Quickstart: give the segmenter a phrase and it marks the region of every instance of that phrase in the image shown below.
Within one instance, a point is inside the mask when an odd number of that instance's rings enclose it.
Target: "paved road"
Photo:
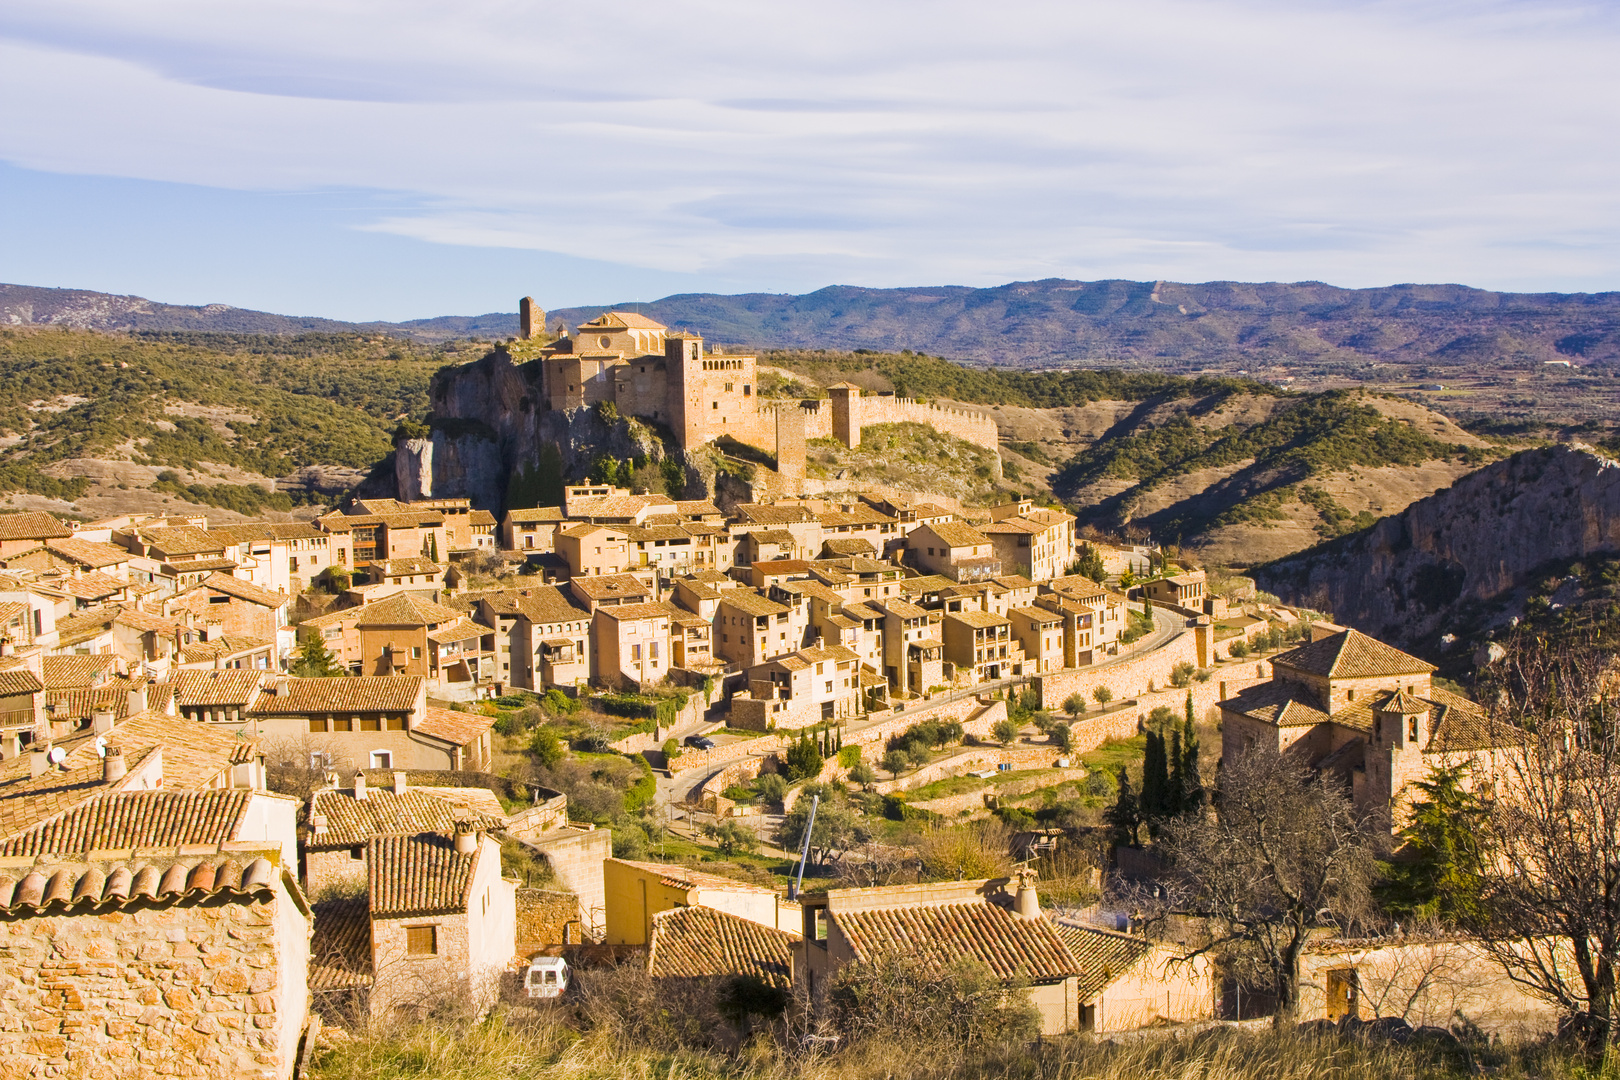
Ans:
[[[1155,629],[1127,651],[1090,667],[1086,671],[1104,671],[1111,667],[1137,658],[1146,653],[1162,647],[1181,632],[1190,632],[1184,616],[1155,607],[1153,613]],[[687,814],[685,807],[689,794],[719,770],[692,769],[672,776],[656,772],[659,801],[670,809],[672,820]],[[1023,685],[1029,678],[1019,677],[986,682],[970,688],[935,697],[923,704],[932,707],[997,690]],[[847,732],[856,733],[887,719],[849,723]],[[676,737],[680,738],[707,725],[697,724],[677,732]]]

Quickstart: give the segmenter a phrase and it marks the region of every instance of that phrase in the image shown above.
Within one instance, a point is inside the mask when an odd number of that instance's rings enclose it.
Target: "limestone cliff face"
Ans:
[[[1452,623],[1470,604],[1489,605],[1531,581],[1547,563],[1620,550],[1620,464],[1580,444],[1525,451],[1477,471],[1365,531],[1267,565],[1255,572],[1258,584],[1287,600],[1332,611],[1338,620],[1386,640],[1411,645],[1458,629]]]
[[[431,432],[427,437],[401,439],[395,447],[394,474],[400,499],[469,498],[473,506],[499,514],[505,509],[506,493],[514,475],[540,467],[543,448],[555,448],[556,458],[546,454],[547,468],[556,468],[559,457],[564,478],[581,477],[600,453],[624,460],[640,456],[660,460],[666,450],[647,426],[621,418],[606,423],[593,407],[554,412],[545,406],[539,361],[518,362],[502,348],[472,363],[441,369],[430,385]]]

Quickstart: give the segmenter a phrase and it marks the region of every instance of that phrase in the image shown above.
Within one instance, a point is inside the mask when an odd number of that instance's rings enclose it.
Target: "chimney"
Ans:
[[[47,754],[49,747],[48,743],[36,744],[30,754],[30,772],[31,778],[36,778],[48,771],[49,766]]]
[[[20,756],[21,750],[20,738],[16,735],[9,735],[0,740],[0,760],[10,761]]]
[[[313,833],[318,836],[326,834],[329,830],[327,817],[323,814],[312,815],[311,821]]]
[[[1027,868],[1019,872],[1016,899],[1016,915],[1027,920],[1040,921],[1042,916],[1035,884],[1036,876],[1034,871]]]
[[[91,726],[94,733],[101,734],[106,734],[112,731],[115,721],[115,712],[110,706],[96,706],[91,712]]]
[[[274,694],[278,697],[285,697],[289,695],[290,691],[290,679],[286,676],[277,676],[274,683]]]
[[[11,656],[15,654],[15,644],[11,638],[8,636],[0,639],[0,657]]]
[[[466,820],[457,820],[454,829],[454,848],[457,854],[466,855],[472,855],[479,847],[479,837],[471,822]]]
[[[356,770],[353,788],[353,796],[356,801],[366,801],[368,797],[366,780],[363,771]]]
[[[148,691],[144,682],[129,691],[127,697],[127,716],[134,716],[147,710],[148,706]]]
[[[395,770],[392,774],[393,791],[397,796],[406,793],[408,780],[406,772],[402,770]]]
[[[127,767],[121,748],[116,746],[108,746],[103,759],[103,781],[109,784],[122,780],[127,775]]]

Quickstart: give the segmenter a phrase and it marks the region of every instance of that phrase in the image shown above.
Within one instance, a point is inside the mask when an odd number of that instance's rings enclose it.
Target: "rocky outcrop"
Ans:
[[[400,499],[469,498],[474,506],[499,514],[506,506],[508,490],[515,477],[553,470],[570,479],[582,477],[600,454],[623,461],[642,457],[657,461],[672,452],[652,429],[639,421],[589,407],[555,411],[546,407],[539,360],[524,360],[502,347],[474,362],[440,370],[431,383],[429,430],[396,440],[393,474]],[[702,487],[702,470],[688,467],[688,488]]]
[[[1577,444],[1525,451],[1473,473],[1366,530],[1258,568],[1256,583],[1286,600],[1330,611],[1340,621],[1386,640],[1413,646],[1455,631],[1463,612],[1505,607],[1506,599],[1557,563],[1620,550],[1620,464],[1587,446]]]

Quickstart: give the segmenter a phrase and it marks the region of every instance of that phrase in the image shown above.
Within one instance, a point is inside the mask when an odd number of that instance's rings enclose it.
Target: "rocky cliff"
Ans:
[[[499,348],[476,361],[437,371],[431,383],[429,431],[396,440],[393,473],[400,500],[468,497],[474,506],[499,515],[509,505],[533,505],[532,499],[512,490],[514,482],[527,489],[544,480],[569,482],[582,478],[599,454],[623,460],[641,457],[657,461],[673,451],[645,424],[587,407],[555,412],[546,407],[542,389],[540,363]]]
[[[1516,595],[1571,560],[1620,552],[1620,464],[1587,446],[1576,444],[1524,451],[1473,473],[1366,530],[1271,563],[1254,572],[1258,584],[1287,600],[1331,611],[1337,619],[1383,639],[1432,652],[1441,638],[1485,631],[1512,618]]]

